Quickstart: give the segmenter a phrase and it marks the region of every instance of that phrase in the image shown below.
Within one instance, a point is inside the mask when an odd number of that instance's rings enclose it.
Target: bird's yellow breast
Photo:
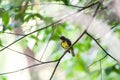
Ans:
[[[63,48],[68,49],[69,47],[69,46],[66,41],[64,42],[61,43],[61,44]]]

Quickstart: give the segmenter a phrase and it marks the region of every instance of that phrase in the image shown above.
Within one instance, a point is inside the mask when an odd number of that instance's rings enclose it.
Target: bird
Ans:
[[[63,36],[61,36],[60,39],[62,42],[61,41],[61,46],[65,49],[66,49],[70,48],[71,45],[72,45],[71,41],[67,38]],[[73,47],[71,47],[71,49],[67,51],[70,53],[70,51],[71,51],[73,58],[75,55],[73,49]]]

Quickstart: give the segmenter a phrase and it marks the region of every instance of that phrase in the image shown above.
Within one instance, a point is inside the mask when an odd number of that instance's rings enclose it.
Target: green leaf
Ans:
[[[40,18],[42,20],[45,18],[41,15],[37,13],[33,15],[36,16]]]
[[[69,5],[70,1],[68,0],[62,0],[65,5]]]
[[[43,19],[47,25],[48,24],[49,24],[53,22],[53,17],[44,17],[44,19]]]
[[[79,49],[80,52],[85,52],[89,50],[91,46],[91,37],[90,39],[87,35],[86,38],[82,41],[84,42],[81,42],[75,45],[75,47]]]
[[[28,22],[30,19],[35,17],[35,16],[41,19],[42,20],[44,20],[44,17],[38,13],[32,14],[34,13],[30,13],[25,15],[29,15],[23,20]]]
[[[60,58],[61,54],[62,53],[58,53],[54,55],[54,60],[56,60]]]
[[[90,76],[91,79],[89,80],[98,80],[99,72],[99,71],[95,72]]]
[[[105,68],[105,72],[108,76],[111,72],[113,70],[111,68],[107,68],[106,70]]]
[[[76,54],[77,62],[78,62],[78,66],[80,66],[84,71],[88,72],[88,69],[85,63],[80,54]]]
[[[33,14],[29,14],[29,16],[28,16],[23,20],[27,22],[32,18],[33,18]]]
[[[36,39],[34,40],[39,41],[39,38],[34,35],[29,36],[33,39]]]
[[[5,9],[4,8],[0,8],[0,17],[2,17],[5,11]]]
[[[111,21],[108,23],[111,27],[112,25],[112,29],[113,28],[119,25],[120,24],[119,21]]]
[[[2,19],[4,26],[7,26],[9,22],[9,17],[10,19],[9,14],[7,11],[3,13]]]
[[[0,76],[0,80],[6,80],[8,79],[4,76]]]
[[[2,47],[2,42],[0,38],[0,47]]]

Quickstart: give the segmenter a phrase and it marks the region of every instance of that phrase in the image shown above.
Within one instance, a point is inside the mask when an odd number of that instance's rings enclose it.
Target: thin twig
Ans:
[[[33,67],[44,64],[48,63],[57,62],[58,62],[56,65],[54,70],[50,78],[51,80],[53,76],[61,60],[64,56],[68,50],[72,48],[71,47],[77,43],[82,37],[86,32],[86,29],[78,38],[69,48],[69,49],[65,51],[64,53],[60,58],[60,59],[52,61],[42,62],[41,63],[32,65],[18,70],[5,73],[1,73],[0,75],[11,74],[12,73],[19,72],[19,71],[27,69]],[[34,33],[45,29],[49,27],[54,24],[58,23],[63,19],[68,17],[76,13],[88,8],[96,4],[97,3],[92,3],[94,4],[91,4],[81,9],[76,12],[65,17],[55,22],[54,22],[47,26],[40,29],[34,31],[25,35],[12,43],[5,47],[0,50],[1,51],[2,51],[15,43],[29,35]]]
[[[21,52],[14,50],[10,48],[6,48],[8,49],[15,52],[26,56],[38,62],[42,62],[41,61],[27,54],[25,54]],[[3,45],[2,44],[2,46],[3,46]]]
[[[3,33],[15,35],[21,36],[25,36],[25,34],[14,33],[10,32],[3,32]]]
[[[47,5],[45,4],[50,5],[62,5],[71,7],[78,8],[83,8],[85,7],[74,5],[71,4],[67,5],[66,5],[62,3],[57,4],[59,3],[41,3],[39,4],[29,4],[26,6],[30,6],[43,5]],[[12,7],[11,9],[18,8],[22,7],[20,6],[14,6],[16,7]],[[22,5],[23,8],[25,5]]]
[[[54,75],[57,68],[62,58],[65,56],[66,52],[68,52],[73,46],[74,45],[81,39],[86,32],[85,30],[77,39],[69,48],[65,51],[58,61],[54,69],[54,71],[53,71],[51,76],[49,80],[51,80]]]
[[[45,46],[45,47],[41,56],[40,61],[42,61],[42,59],[47,49],[47,48],[52,36],[53,36],[54,32],[56,28],[56,26],[54,24],[52,28],[53,28],[53,29],[49,39],[48,40],[48,41]]]
[[[86,33],[87,35],[94,40],[97,44],[106,54],[119,63],[120,63],[117,59],[110,55],[100,44],[96,39],[87,32]]]
[[[105,36],[110,32],[118,26],[114,26],[110,28],[110,30],[103,35],[96,39],[97,40],[98,40],[103,37]]]
[[[51,75],[49,80],[51,80],[55,73],[60,62],[67,52],[66,50],[61,57],[59,59],[52,73],[52,75]]]
[[[78,10],[78,12],[84,10],[84,9],[89,8],[99,3],[99,2],[100,1],[96,2],[84,7],[83,8]]]
[[[107,57],[107,53],[105,56],[94,62],[88,66],[88,68],[100,61],[106,58]]]
[[[21,40],[29,35],[33,34],[34,33],[48,28],[52,26],[51,25],[57,24],[58,23],[64,19],[68,17],[73,15],[74,14],[86,9],[90,7],[95,5],[96,4],[98,3],[93,3],[89,5],[73,13],[62,18],[50,24],[45,27],[41,28],[29,33],[18,39],[5,47],[1,49],[0,48],[0,52],[12,45]]]
[[[1,49],[0,48],[0,52],[12,45],[21,40],[27,36],[39,31],[46,29],[50,27],[51,27],[51,25],[55,24],[61,21],[62,20],[59,20],[47,26],[34,31],[27,34],[18,39],[10,44]]]
[[[3,75],[15,73],[23,70],[37,66],[44,64],[52,63],[55,62],[56,62],[60,59],[56,60],[43,62],[36,64],[34,64],[30,66],[20,69],[13,71],[2,73],[0,73],[0,75]]]
[[[59,64],[61,60],[59,60],[56,65],[52,73],[52,75],[51,75],[49,80],[51,80],[55,73]]]
[[[84,31],[77,39],[66,51],[69,51],[73,46],[74,45],[79,41],[86,32],[87,29],[87,27]],[[51,76],[49,80],[51,80],[53,76],[54,75],[57,68],[62,58],[61,56],[61,58],[57,63]],[[99,4],[93,16],[93,18],[96,16],[97,12],[98,8],[99,10],[100,5]],[[90,26],[88,23],[88,28]],[[95,4],[91,4],[90,6],[93,5]],[[93,20],[94,19],[90,20],[93,21]],[[95,3],[96,4],[99,2]],[[87,7],[89,7],[88,5]],[[80,11],[79,9],[78,11]],[[85,6],[85,8],[86,8],[86,7]],[[65,54],[65,53],[64,52],[64,54]],[[64,55],[63,56],[64,58]]]
[[[92,23],[94,19],[97,14],[100,7],[102,3],[101,4],[98,0],[98,2],[95,3],[98,4],[97,8],[95,10],[94,15],[93,13],[92,18],[89,22],[87,27],[86,28],[86,32]]]
[[[101,4],[100,2],[97,2],[98,4],[97,8],[95,9],[95,13],[94,11],[93,17],[95,17],[98,12],[99,8],[100,8]]]

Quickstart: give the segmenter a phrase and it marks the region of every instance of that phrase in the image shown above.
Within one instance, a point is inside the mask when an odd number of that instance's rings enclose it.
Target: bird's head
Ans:
[[[60,37],[61,40],[65,40],[66,38],[63,36]]]

